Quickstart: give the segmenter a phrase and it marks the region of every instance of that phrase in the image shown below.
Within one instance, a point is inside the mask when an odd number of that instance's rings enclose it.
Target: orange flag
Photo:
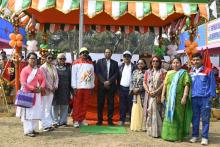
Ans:
[[[204,50],[203,53],[203,62],[204,66],[208,68],[212,68],[211,64],[210,55],[208,49],[208,48]]]

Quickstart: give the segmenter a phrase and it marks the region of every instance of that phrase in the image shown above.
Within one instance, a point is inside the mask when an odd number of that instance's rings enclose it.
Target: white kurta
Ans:
[[[16,113],[16,117],[20,117],[22,122],[25,120],[38,120],[42,119],[42,100],[41,95],[40,93],[36,93],[36,98],[35,105],[31,108],[25,108],[17,107]]]

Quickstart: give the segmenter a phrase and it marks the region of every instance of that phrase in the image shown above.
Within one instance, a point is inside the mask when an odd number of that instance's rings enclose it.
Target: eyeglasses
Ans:
[[[66,58],[59,58],[59,60],[66,60]]]
[[[160,61],[156,60],[152,60],[152,62],[157,62],[158,63]]]
[[[46,59],[51,60],[53,59],[53,57],[49,57]]]
[[[86,51],[82,51],[84,52],[81,52],[81,54],[88,54],[90,53]]]
[[[35,60],[36,60],[36,58],[30,58],[28,59]]]
[[[131,58],[131,56],[129,55],[124,55],[123,57],[127,58]]]

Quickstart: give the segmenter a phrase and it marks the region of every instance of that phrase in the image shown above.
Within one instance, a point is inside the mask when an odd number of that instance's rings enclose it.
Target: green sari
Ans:
[[[167,119],[166,114],[163,122],[162,133],[162,139],[172,141],[181,141],[186,137],[189,135],[190,125],[192,117],[192,113],[191,96],[188,96],[186,103],[186,105],[182,105],[181,102],[182,96],[183,98],[184,90],[184,89],[187,84],[190,88],[191,83],[191,79],[188,73],[186,72],[184,72],[179,79],[178,82],[176,90],[175,106],[174,111],[173,121],[172,122],[168,120]],[[171,84],[172,81],[177,72],[173,70],[167,73],[164,84],[166,85],[166,101],[168,102],[169,100],[169,92]],[[168,103],[166,105],[166,109],[167,107],[167,106]]]

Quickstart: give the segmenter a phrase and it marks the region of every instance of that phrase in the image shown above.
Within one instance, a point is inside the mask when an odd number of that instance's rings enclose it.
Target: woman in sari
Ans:
[[[181,62],[180,58],[176,57],[172,60],[172,66],[173,70],[169,71],[166,76],[162,93],[162,102],[166,101],[166,105],[165,116],[163,123],[162,132],[162,139],[170,141],[182,141],[189,133],[190,125],[192,117],[191,99],[189,89],[190,89],[191,81],[190,77],[186,70],[182,69],[181,68]]]
[[[27,57],[28,61],[28,66],[22,69],[20,76],[20,80],[23,91],[24,92],[28,92],[35,93],[35,97],[33,107],[29,108],[25,108],[17,107],[16,115],[17,117],[21,117],[21,120],[23,123],[24,132],[25,136],[33,137],[37,134],[36,130],[38,125],[38,121],[42,119],[42,105],[41,90],[45,88],[45,78],[43,73],[40,68],[39,70],[37,67],[37,54],[33,53],[29,53]]]
[[[147,131],[148,135],[154,137],[158,137],[161,135],[162,121],[162,112],[161,95],[163,84],[163,82],[165,78],[166,70],[165,70],[162,68],[161,67],[162,63],[160,58],[156,56],[152,58],[150,62],[150,69],[149,69],[145,72],[143,85],[144,85],[146,96],[144,106],[144,120],[146,123],[145,128]]]
[[[133,103],[131,113],[131,120],[130,129],[133,131],[141,131],[143,127],[143,109],[144,93],[145,93],[143,85],[144,73],[144,69],[146,65],[146,63],[144,59],[140,59],[137,63],[137,69],[133,72],[130,86],[130,90],[129,94],[132,94],[133,96]]]

